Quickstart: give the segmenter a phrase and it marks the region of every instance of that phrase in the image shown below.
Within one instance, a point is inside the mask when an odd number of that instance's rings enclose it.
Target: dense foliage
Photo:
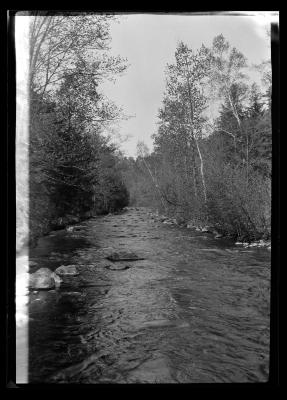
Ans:
[[[30,35],[30,115],[29,138],[29,156],[30,170],[29,177],[30,241],[53,228],[62,227],[92,215],[114,211],[128,205],[128,193],[122,181],[118,166],[119,160],[117,149],[111,144],[106,132],[108,125],[121,117],[122,111],[106,99],[100,90],[100,83],[106,79],[113,79],[126,69],[125,61],[118,57],[110,57],[108,53],[110,16],[82,14],[73,16],[31,16]]]
[[[175,53],[175,64],[167,66],[166,77],[166,90],[160,111],[158,129],[154,136],[154,150],[150,155],[141,143],[137,160],[126,160],[126,182],[131,194],[131,201],[135,204],[152,206],[174,216],[181,222],[187,222],[202,226],[209,225],[226,234],[248,240],[270,235],[271,192],[271,85],[268,63],[264,63],[260,66],[265,87],[248,82],[245,72],[248,60],[236,49],[231,47],[221,34],[213,40],[213,46],[209,49],[203,46],[196,52],[180,42]],[[218,117],[212,120],[207,109],[215,103],[219,104]]]

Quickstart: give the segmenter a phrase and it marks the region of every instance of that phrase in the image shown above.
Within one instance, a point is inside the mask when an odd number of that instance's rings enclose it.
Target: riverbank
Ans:
[[[38,226],[34,227],[29,233],[28,224],[25,228],[23,223],[23,226],[17,227],[18,231],[16,241],[16,253],[19,257],[23,252],[27,252],[27,248],[31,249],[36,247],[40,238],[44,237],[48,235],[53,231],[55,231],[69,228],[80,223],[88,220],[96,216],[112,215],[116,215],[120,213],[125,212],[127,208],[124,207],[117,210],[112,213],[105,213],[97,214],[91,211],[80,215],[65,215],[65,216],[56,218],[50,221],[42,221],[41,225],[38,221]]]
[[[245,247],[246,248],[258,247],[258,248],[262,247],[271,250],[271,240],[267,240],[262,237],[257,237],[257,240],[253,240],[247,237],[248,236],[243,237],[231,235],[225,233],[218,227],[208,225],[208,226],[204,225],[196,224],[190,221],[188,222],[172,217],[167,216],[158,212],[151,212],[150,215],[154,220],[160,222],[164,224],[173,225],[177,225],[177,226],[195,230],[195,231],[209,234],[213,235],[215,239],[226,238],[230,239],[234,241],[236,245]]]

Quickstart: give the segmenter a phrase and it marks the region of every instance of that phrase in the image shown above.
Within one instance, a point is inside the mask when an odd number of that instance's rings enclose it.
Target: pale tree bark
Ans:
[[[193,126],[193,116],[194,116],[191,90],[191,86],[189,73],[187,59],[186,61],[186,79],[188,87],[189,106],[190,110],[190,130],[192,139],[196,146],[196,148],[200,161],[200,170],[201,178],[203,189],[204,198],[205,204],[207,201],[207,193],[205,180],[204,169],[204,164],[203,159],[196,136],[194,133]],[[194,162],[195,164],[195,159]]]
[[[236,106],[232,100],[230,92],[230,88],[226,88],[225,90],[227,94],[228,99],[231,109],[232,112],[237,122],[238,127],[240,131],[242,137],[246,136],[246,183],[248,186],[249,180],[249,141],[248,130],[244,131],[239,115],[237,111]],[[234,140],[235,142],[235,138],[234,136]]]

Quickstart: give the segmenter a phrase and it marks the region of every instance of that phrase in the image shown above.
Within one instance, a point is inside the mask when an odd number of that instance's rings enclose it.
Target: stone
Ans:
[[[54,278],[53,273],[50,269],[46,268],[41,268],[34,273],[30,275],[29,280],[29,286],[31,289],[44,290],[54,289],[56,284]]]
[[[74,230],[77,231],[79,231],[85,228],[85,226],[79,225],[75,226],[74,225]]]
[[[62,276],[75,276],[79,275],[79,273],[77,269],[77,266],[73,265],[62,265],[55,270],[55,274]]]
[[[106,257],[108,260],[113,261],[129,261],[144,260],[144,258],[142,257],[140,257],[136,254],[132,252],[122,251],[118,251],[120,252],[114,252],[107,256]]]
[[[62,279],[57,274],[53,272],[52,275],[55,282],[55,287],[59,287],[62,281]]]
[[[37,266],[39,264],[37,262],[29,260],[29,267]]]
[[[126,265],[122,265],[116,264],[118,265],[107,265],[106,268],[113,271],[120,271],[125,270],[130,268],[130,266]]]

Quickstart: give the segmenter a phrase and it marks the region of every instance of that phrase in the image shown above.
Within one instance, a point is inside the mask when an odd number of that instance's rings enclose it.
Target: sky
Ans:
[[[109,82],[104,83],[102,88],[107,97],[123,108],[125,114],[133,116],[127,120],[121,121],[115,128],[116,133],[127,140],[121,142],[121,150],[128,156],[136,156],[136,146],[138,141],[144,141],[152,151],[152,140],[151,135],[157,131],[157,116],[162,101],[165,88],[165,71],[167,63],[175,63],[174,55],[178,41],[182,41],[195,50],[203,44],[208,47],[212,45],[213,38],[221,34],[235,47],[245,55],[250,64],[257,64],[262,61],[270,58],[270,43],[266,30],[270,25],[270,21],[279,17],[274,12],[266,13],[259,12],[254,15],[182,15],[160,14],[132,14],[119,16],[120,22],[111,24],[111,55],[119,55],[127,59],[129,66],[123,76],[118,77],[115,83]],[[257,76],[253,75],[251,79],[255,80]]]

